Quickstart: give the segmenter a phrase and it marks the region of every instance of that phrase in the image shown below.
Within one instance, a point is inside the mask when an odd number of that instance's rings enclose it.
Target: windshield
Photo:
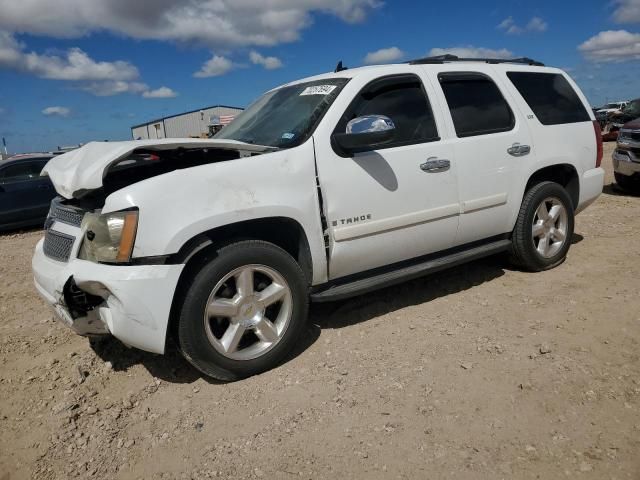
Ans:
[[[313,132],[318,123],[349,79],[337,78],[303,83],[281,88],[267,93],[261,97],[243,112],[228,126],[215,135],[214,139],[230,139],[253,144],[284,148],[290,148],[304,142]]]
[[[619,109],[621,106],[621,104],[617,103],[609,103],[603,108],[610,109]]]

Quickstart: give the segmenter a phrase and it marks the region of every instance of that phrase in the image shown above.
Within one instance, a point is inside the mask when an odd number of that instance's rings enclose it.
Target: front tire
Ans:
[[[284,250],[268,242],[251,240],[237,242],[219,249],[216,254],[194,277],[185,295],[178,322],[178,343],[185,358],[205,375],[224,381],[231,381],[251,376],[275,367],[295,345],[301,334],[307,317],[308,307],[308,289],[305,277],[297,262]]]
[[[614,172],[614,176],[617,184],[620,188],[628,192],[636,193],[640,193],[640,181],[638,178],[621,174],[622,173]]]
[[[574,228],[574,211],[572,202],[566,190],[560,185],[554,182],[545,181],[537,184],[530,188],[525,194],[512,236],[511,259],[513,263],[530,271],[542,271],[555,267],[563,262],[570,246]]]

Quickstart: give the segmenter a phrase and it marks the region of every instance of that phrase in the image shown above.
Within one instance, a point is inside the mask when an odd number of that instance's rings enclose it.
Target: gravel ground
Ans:
[[[577,218],[575,239],[566,263],[551,271],[535,274],[513,270],[498,256],[348,301],[312,307],[310,326],[298,350],[281,368],[234,384],[217,384],[203,378],[173,351],[164,357],[128,349],[113,339],[92,347],[56,322],[31,285],[30,256],[40,231],[0,236],[0,480],[27,478],[184,479],[229,478],[505,478],[580,478],[609,479],[640,478],[640,283],[640,198],[619,193],[611,187],[610,143],[604,152],[608,174],[604,196]]]

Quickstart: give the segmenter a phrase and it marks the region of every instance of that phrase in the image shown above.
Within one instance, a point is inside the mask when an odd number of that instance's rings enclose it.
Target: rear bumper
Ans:
[[[593,203],[601,194],[603,189],[605,172],[604,169],[599,167],[585,171],[582,176],[580,183],[579,201],[576,210],[576,214],[580,212]]]
[[[184,265],[109,266],[72,258],[66,263],[53,260],[44,255],[42,239],[37,245],[32,262],[35,286],[39,293],[53,308],[61,321],[80,335],[94,335],[110,333],[127,345],[156,353],[164,353],[169,314],[177,284]],[[71,276],[79,288],[85,292],[103,299],[102,303],[82,317],[74,319],[65,303],[63,290]]]

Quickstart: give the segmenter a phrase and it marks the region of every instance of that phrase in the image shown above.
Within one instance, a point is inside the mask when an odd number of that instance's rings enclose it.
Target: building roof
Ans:
[[[132,129],[145,126],[151,124],[163,121],[168,119],[199,112],[203,110],[206,110],[214,108],[226,108],[240,110],[244,110],[244,108],[240,107],[224,105],[213,105],[211,106],[203,107],[201,108],[176,114],[163,117],[147,121],[140,124],[135,125],[131,126],[131,130]]]

